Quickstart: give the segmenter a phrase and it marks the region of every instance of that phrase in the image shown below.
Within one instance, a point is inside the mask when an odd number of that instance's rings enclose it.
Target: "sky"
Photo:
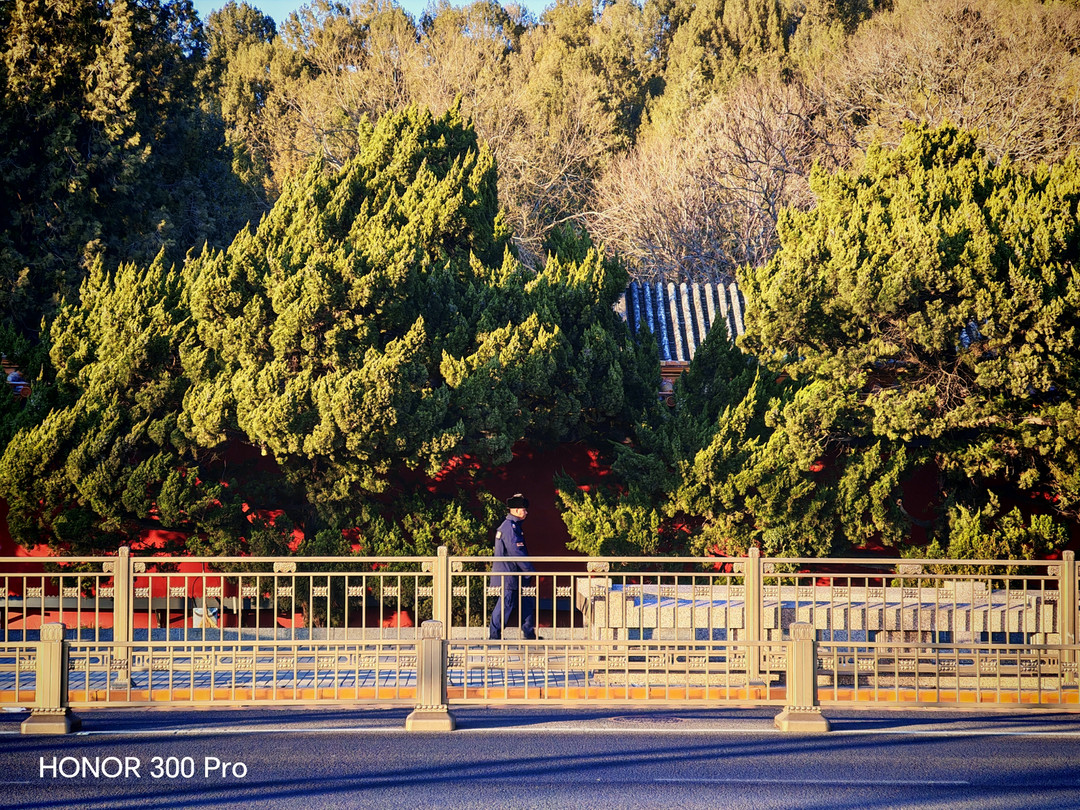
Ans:
[[[279,25],[287,18],[290,13],[305,3],[298,0],[253,0],[248,0],[249,4],[257,8],[264,13],[274,18]],[[208,18],[209,14],[225,5],[226,0],[192,0],[195,8],[203,22]],[[419,0],[412,0],[413,4]]]
[[[290,13],[302,6],[307,4],[308,0],[245,0],[251,5],[274,19],[279,27],[286,20]],[[192,0],[201,20],[205,21],[211,12],[224,6],[227,0]],[[398,4],[414,17],[418,18],[428,5],[429,0],[397,0]],[[464,5],[465,3],[452,1],[454,5]],[[530,3],[521,4],[528,7],[535,7]]]

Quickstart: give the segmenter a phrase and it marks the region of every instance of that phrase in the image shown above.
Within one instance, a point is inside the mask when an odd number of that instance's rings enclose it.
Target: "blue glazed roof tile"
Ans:
[[[713,325],[720,324],[726,329],[729,339],[733,340],[744,331],[743,311],[744,301],[737,284],[654,282],[646,283],[636,282],[631,284],[616,303],[615,308],[634,334],[646,327],[657,337],[661,362],[689,362]]]

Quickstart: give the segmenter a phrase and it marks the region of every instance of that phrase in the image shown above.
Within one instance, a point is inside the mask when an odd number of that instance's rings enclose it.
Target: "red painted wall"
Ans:
[[[556,448],[537,450],[527,446],[516,447],[513,461],[495,473],[481,479],[480,484],[502,501],[519,492],[525,495],[530,502],[529,513],[524,526],[526,541],[531,555],[538,556],[566,555],[570,537],[560,515],[554,477],[563,471],[580,484],[596,484],[611,472],[597,451],[582,444],[566,444]],[[487,542],[493,546],[495,525],[488,532]]]
[[[579,484],[594,485],[603,481],[610,471],[605,461],[596,450],[582,443],[573,443],[539,450],[523,443],[515,448],[513,461],[496,471],[471,479],[466,473],[466,462],[449,470],[431,489],[448,486],[468,486],[486,489],[502,502],[518,491],[529,497],[530,508],[525,530],[530,553],[535,556],[554,556],[572,554],[565,548],[570,539],[559,512],[554,476],[563,471]],[[929,466],[915,473],[903,487],[904,507],[917,520],[928,520],[938,499],[936,470]],[[0,499],[0,557],[27,558],[26,564],[15,563],[15,570],[37,571],[41,568],[32,559],[52,555],[46,545],[26,549],[13,543],[7,524],[8,505]],[[132,544],[137,548],[154,548],[178,537],[176,533],[151,530]],[[875,555],[896,556],[899,550],[871,542],[860,547],[859,551]],[[926,530],[916,525],[912,527],[911,542],[918,547],[927,543]],[[1070,548],[1080,549],[1080,527],[1070,526],[1071,536]],[[486,543],[493,546],[495,525],[488,528]],[[1019,504],[1024,511],[1037,512],[1039,504]]]
[[[473,480],[461,475],[456,481],[448,481],[443,485],[472,486],[485,489],[503,502],[517,491],[529,497],[530,509],[525,528],[530,553],[537,556],[568,554],[566,546],[570,538],[559,513],[554,478],[557,473],[565,472],[580,484],[595,484],[610,472],[597,451],[582,444],[574,443],[548,449],[538,450],[524,444],[516,448],[513,460],[495,472]],[[7,503],[0,499],[0,557],[28,557],[27,570],[39,570],[28,559],[52,556],[48,546],[41,545],[29,550],[19,546],[12,540],[6,519],[8,510]],[[157,530],[145,533],[133,543],[133,547],[152,549],[176,540],[180,534]],[[495,525],[488,529],[487,543],[493,546]]]

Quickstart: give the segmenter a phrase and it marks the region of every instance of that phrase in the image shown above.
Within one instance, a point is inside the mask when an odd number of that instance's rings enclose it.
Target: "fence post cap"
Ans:
[[[442,634],[443,622],[436,620],[425,620],[421,625],[421,639],[442,639]]]
[[[64,623],[49,623],[41,625],[40,636],[41,641],[50,641],[48,642],[62,641],[65,637],[66,627]]]

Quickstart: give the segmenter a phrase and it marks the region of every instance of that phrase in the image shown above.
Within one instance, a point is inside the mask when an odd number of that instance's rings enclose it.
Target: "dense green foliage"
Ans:
[[[1049,514],[1037,514],[1027,519],[1016,506],[1006,513],[992,494],[982,509],[971,510],[961,505],[956,507],[951,516],[951,529],[949,541],[946,547],[936,538],[924,549],[909,549],[907,555],[912,557],[916,553],[929,558],[996,560],[1032,560],[1043,559],[1066,543],[1068,538],[1066,529]],[[954,571],[958,566],[947,564],[932,564],[930,571]],[[1011,572],[1004,567],[1002,573]]]
[[[251,5],[233,1],[200,22],[189,0],[14,0],[0,5],[0,347],[34,384],[31,398],[0,402],[0,485],[17,539],[88,551],[151,528],[175,529],[201,550],[283,549],[302,526],[305,552],[347,550],[359,532],[367,552],[477,546],[495,506],[446,472],[502,465],[517,441],[589,440],[612,457],[616,487],[586,490],[561,480],[564,514],[580,550],[833,552],[864,541],[904,543],[914,522],[931,533],[935,550],[1040,549],[1078,514],[1075,400],[1077,143],[1080,139],[1080,12],[1075,4],[1015,0],[672,0],[556,1],[538,17],[492,0],[434,5],[417,20],[388,0],[315,0],[279,25]],[[629,276],[638,279],[740,279],[750,308],[744,354],[714,333],[679,385],[673,412],[655,407],[655,349],[634,344],[610,308]],[[934,512],[912,517],[903,499],[912,477],[936,476]],[[1046,514],[1024,523],[1013,507],[1036,501]]]
[[[559,482],[559,491],[573,549],[590,554],[629,554],[678,553],[686,551],[691,542],[687,532],[699,533],[701,515],[688,516],[691,510],[673,508],[672,495],[679,489],[686,463],[714,437],[725,433],[736,449],[744,448],[762,428],[733,413],[751,390],[760,388],[763,382],[753,363],[731,343],[723,327],[711,331],[688,369],[675,386],[676,409],[671,413],[657,412],[651,421],[639,424],[630,441],[613,446],[614,460],[611,468],[619,483],[585,491],[564,475]]]
[[[222,426],[234,423],[249,440],[267,448],[319,503],[346,504],[361,490],[382,493],[400,466],[435,474],[453,457],[468,453],[491,465],[509,461],[512,444],[527,435],[539,440],[571,439],[629,422],[645,391],[632,342],[610,307],[626,276],[592,249],[577,262],[553,257],[538,275],[525,270],[512,254],[497,206],[493,159],[453,112],[437,121],[411,109],[362,132],[362,152],[339,172],[328,176],[317,166],[285,193],[254,233],[242,233],[227,252],[205,254],[188,265],[192,306],[201,340],[214,356],[218,369],[190,391],[192,430],[209,445],[223,437]]]
[[[911,518],[902,509],[902,482],[914,470],[929,464],[941,474],[940,532],[959,532],[954,505],[980,512],[998,491],[1014,498],[1025,492],[1049,494],[1056,514],[1074,519],[1080,494],[1076,473],[1080,443],[1076,415],[1080,289],[1080,186],[1076,155],[1054,166],[1024,170],[1008,160],[991,162],[970,134],[947,129],[911,129],[896,150],[872,148],[861,173],[815,174],[816,208],[781,219],[781,250],[771,263],[742,277],[748,301],[746,348],[766,364],[792,376],[794,394],[772,408],[774,454],[753,466],[802,478],[821,514],[776,520],[755,514],[755,532],[769,526],[793,536],[813,536],[821,552],[878,533],[893,544],[905,536]],[[805,472],[824,459],[830,468],[816,478]]]
[[[495,163],[454,111],[438,119],[409,109],[363,129],[361,152],[338,172],[316,165],[286,191],[255,230],[242,230],[227,250],[207,249],[174,271],[160,257],[145,270],[129,264],[110,274],[96,263],[77,300],[65,306],[51,328],[55,406],[41,422],[16,434],[0,464],[0,490],[11,505],[12,528],[25,542],[40,539],[78,549],[107,547],[141,526],[193,531],[213,550],[235,550],[248,510],[285,510],[278,542],[297,524],[321,551],[347,549],[344,531],[360,526],[369,550],[400,552],[438,540],[470,546],[478,542],[491,509],[477,511],[477,495],[444,495],[425,501],[405,494],[464,454],[487,466],[508,462],[513,444],[527,436],[538,442],[624,434],[647,404],[656,358],[634,344],[611,305],[626,284],[626,273],[569,234],[539,274],[527,270],[514,258],[497,204]],[[271,454],[277,466],[262,470],[251,459],[237,470],[227,466],[238,442]],[[258,537],[270,543],[275,530],[267,526]]]
[[[205,457],[177,426],[186,382],[184,353],[193,337],[190,315],[183,303],[179,273],[166,268],[160,256],[146,270],[129,263],[110,273],[97,260],[82,288],[79,302],[66,305],[52,324],[50,358],[55,380],[47,392],[35,391],[37,397],[48,397],[50,407],[41,420],[16,432],[0,462],[3,495],[10,507],[8,521],[13,535],[25,543],[46,542],[55,547],[89,551],[114,547],[145,529],[197,530],[210,538],[212,548],[244,532],[234,481],[209,479],[199,464]]]
[[[189,0],[62,0],[48,3],[14,0],[0,20],[0,305],[5,317],[24,331],[38,329],[43,315],[51,316],[59,300],[75,292],[96,258],[112,266],[129,260],[148,264],[162,248],[169,262],[182,258],[187,250],[204,242],[226,244],[252,213],[246,192],[232,172],[220,121],[204,112],[194,88],[203,57],[202,29]]]
[[[624,496],[572,490],[564,496],[572,532],[581,550],[655,550],[659,541],[679,548],[679,526],[692,526],[692,549],[734,554],[756,544],[769,554],[827,556],[871,540],[897,546],[911,536],[913,524],[930,531],[932,554],[962,557],[1046,554],[1066,540],[1062,521],[1075,522],[1080,501],[1080,429],[1075,407],[1080,385],[1080,174],[1076,156],[1027,171],[1007,159],[995,163],[979,148],[973,135],[949,128],[911,128],[897,149],[872,147],[860,172],[816,172],[810,181],[818,204],[807,213],[788,212],[780,221],[780,249],[770,263],[741,274],[747,305],[744,349],[757,359],[758,371],[733,362],[739,353],[709,340],[682,383],[677,411],[657,432],[638,435],[636,448],[615,465],[626,483]],[[904,505],[905,484],[915,476],[936,475],[934,514],[915,518]],[[1034,516],[1027,518],[1012,504],[1038,496]]]

